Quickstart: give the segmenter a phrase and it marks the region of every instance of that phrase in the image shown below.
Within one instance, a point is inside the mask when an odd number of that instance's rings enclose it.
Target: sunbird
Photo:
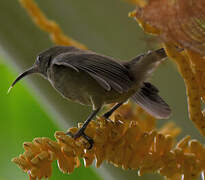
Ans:
[[[152,73],[157,67],[167,56],[163,48],[153,51],[149,51],[143,54],[141,54],[127,62],[123,62],[107,56],[99,54],[89,50],[84,50],[71,46],[54,46],[40,53],[37,57],[33,66],[18,76],[9,89],[9,90],[22,78],[30,74],[37,73],[41,75],[50,82],[53,87],[65,98],[79,103],[85,105],[92,106],[92,112],[86,120],[81,128],[75,134],[67,133],[67,134],[75,139],[82,136],[89,142],[90,146],[89,148],[92,148],[94,142],[90,137],[85,134],[85,130],[90,121],[94,118],[104,105],[114,103],[116,104],[107,112],[103,115],[107,120],[114,111],[129,99],[133,100],[137,104],[153,116],[159,119],[169,118],[171,111],[169,105],[158,95],[159,91],[155,86],[148,82],[148,79]]]

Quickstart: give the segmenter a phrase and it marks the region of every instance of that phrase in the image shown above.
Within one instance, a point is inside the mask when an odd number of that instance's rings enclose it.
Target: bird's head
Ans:
[[[14,85],[20,80],[26,76],[34,73],[38,73],[42,75],[45,78],[47,78],[47,72],[55,57],[61,54],[62,53],[67,53],[71,52],[79,51],[79,49],[72,46],[54,46],[56,47],[52,47],[40,53],[37,57],[35,62],[32,67],[28,69],[18,76],[15,80],[10,87],[8,91],[9,92]]]

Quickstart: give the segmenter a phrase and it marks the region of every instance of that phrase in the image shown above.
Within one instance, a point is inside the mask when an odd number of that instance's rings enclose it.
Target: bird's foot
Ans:
[[[110,118],[110,117],[112,113],[108,112],[106,113],[101,117],[106,118],[104,119],[108,122],[114,123],[113,122]]]
[[[65,133],[74,139],[76,139],[82,136],[83,138],[87,140],[90,146],[88,148],[89,151],[93,146],[94,142],[93,139],[88,136],[84,133],[84,130],[80,129],[76,132],[78,133],[73,134],[70,132]]]
[[[107,112],[102,116],[106,119],[108,119],[111,115],[112,114],[109,110],[108,112]]]

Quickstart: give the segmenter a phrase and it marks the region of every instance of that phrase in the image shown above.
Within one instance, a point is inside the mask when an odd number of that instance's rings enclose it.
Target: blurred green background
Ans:
[[[11,83],[19,73],[33,64],[37,53],[53,45],[46,33],[41,31],[35,26],[17,0],[1,0],[0,5],[0,75],[1,79],[0,84],[0,114],[1,118],[0,135],[0,180],[28,179],[27,175],[22,172],[15,164],[11,163],[11,159],[23,152],[22,143],[26,141],[31,141],[33,138],[45,136],[54,139],[53,135],[56,130],[64,130],[84,120],[89,113],[89,108],[65,100],[42,78],[38,76],[31,76],[22,81],[7,95],[7,91]],[[127,16],[129,11],[133,10],[135,7],[122,0],[68,0],[63,0],[59,1],[55,0],[35,0],[48,17],[59,23],[65,33],[84,44],[90,49],[123,60],[128,60],[134,56],[149,49],[153,49],[154,40],[148,35],[144,34],[135,21]],[[154,74],[151,80],[160,90],[162,96],[174,110],[171,119],[183,130],[178,139],[183,137],[188,134],[204,143],[201,136],[188,118],[187,107],[184,83],[171,61],[165,61]],[[106,163],[101,167],[97,169],[93,167],[89,168],[82,167],[76,170],[70,175],[63,175],[57,168],[56,162],[53,164],[54,170],[51,179],[88,179],[92,180],[138,179],[143,180],[152,178],[156,179],[163,179],[157,175],[145,175],[139,178],[136,171],[124,171]],[[159,127],[169,120],[158,120]]]

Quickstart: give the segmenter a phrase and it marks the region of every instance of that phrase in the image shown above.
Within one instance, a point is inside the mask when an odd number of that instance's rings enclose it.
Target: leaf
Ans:
[[[137,18],[154,27],[160,30],[160,36],[163,41],[170,42],[188,49],[192,50],[201,54],[201,55],[205,55],[205,10],[204,12],[205,6],[205,0],[199,0],[195,1],[191,0],[150,0],[148,4],[143,8],[137,9],[136,14],[136,18]]]

